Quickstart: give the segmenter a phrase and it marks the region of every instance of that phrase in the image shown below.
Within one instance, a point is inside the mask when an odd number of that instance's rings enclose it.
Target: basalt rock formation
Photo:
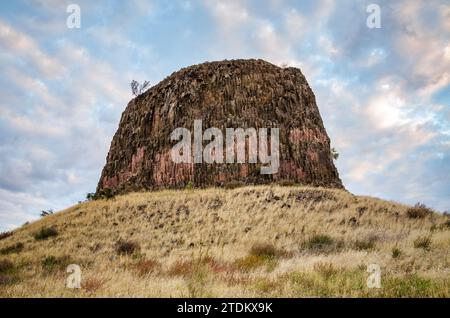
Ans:
[[[176,72],[131,101],[122,115],[118,129],[113,139],[96,193],[106,189],[119,193],[132,191],[182,187],[191,184],[197,187],[218,186],[237,180],[246,184],[259,184],[285,180],[305,185],[344,188],[334,165],[330,149],[330,141],[323,124],[313,93],[301,71],[296,68],[281,68],[262,60],[230,60],[232,61],[209,62],[184,68]],[[222,130],[225,137],[225,128],[279,128],[279,145],[280,162],[278,172],[274,174],[260,174],[261,163],[175,163],[171,158],[171,149],[178,141],[171,141],[170,135],[176,127],[183,127],[193,131],[194,120],[203,120],[203,128],[216,127]]]

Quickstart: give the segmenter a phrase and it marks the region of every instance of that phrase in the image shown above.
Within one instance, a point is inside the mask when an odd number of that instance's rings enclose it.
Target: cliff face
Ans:
[[[102,172],[97,191],[109,188],[118,193],[138,190],[177,187],[183,187],[190,182],[199,187],[225,184],[231,181],[241,181],[247,184],[259,184],[284,179],[307,185],[343,188],[331,156],[329,140],[316,104],[314,95],[301,71],[295,68],[281,68],[261,60],[235,60],[207,63],[191,66],[174,73],[141,95],[130,101],[121,118],[119,127],[112,141],[106,164]],[[171,158],[171,149],[178,141],[171,141],[170,135],[176,127],[183,127],[194,132],[194,120],[203,120],[203,131],[211,126],[221,129],[225,138],[225,128],[279,128],[279,168],[276,174],[260,174],[261,163],[186,163],[174,163]],[[204,140],[203,147],[210,143]]]

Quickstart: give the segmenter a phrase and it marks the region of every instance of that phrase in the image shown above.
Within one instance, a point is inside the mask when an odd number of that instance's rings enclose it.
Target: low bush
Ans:
[[[328,253],[340,250],[344,246],[343,242],[339,240],[335,240],[335,239],[327,235],[317,234],[312,236],[303,244],[303,248],[305,248],[313,252],[318,253]]]
[[[20,278],[18,274],[18,269],[11,261],[7,260],[0,260],[0,286],[4,285],[8,285],[16,283],[20,281]]]
[[[11,236],[14,234],[11,232],[4,232],[0,233],[0,240],[6,239],[6,238]]]
[[[413,219],[421,219],[426,217],[427,216],[432,214],[433,212],[433,210],[427,207],[424,204],[418,203],[412,207],[411,207],[407,209],[406,214],[408,218]]]
[[[50,209],[48,210],[42,210],[40,214],[41,218],[42,217],[48,216],[54,214],[54,211]]]
[[[15,267],[13,263],[11,261],[7,260],[0,260],[0,274],[5,274],[9,273],[15,269]]]
[[[398,248],[396,247],[392,249],[392,258],[396,259],[400,257],[402,255],[402,251]]]
[[[233,262],[233,265],[234,269],[246,272],[262,266],[270,265],[270,263],[275,263],[276,265],[276,260],[274,259],[267,259],[269,258],[253,255],[248,255],[244,257],[237,259]]]
[[[92,277],[90,277],[82,281],[81,286],[85,291],[89,293],[93,293],[99,290],[106,282],[106,280]]]
[[[113,190],[109,188],[105,188],[96,193],[87,193],[86,198],[89,201],[91,201],[103,199],[108,199],[106,200],[113,199],[115,196],[115,194]]]
[[[115,247],[117,254],[122,255],[131,255],[140,251],[140,246],[137,242],[122,240],[120,240],[116,242]]]
[[[249,254],[267,258],[289,258],[293,256],[293,253],[276,247],[272,244],[268,243],[258,243],[253,245],[249,251]]]
[[[318,262],[314,264],[314,270],[326,279],[328,279],[338,273],[338,269],[330,262]]]
[[[161,266],[161,265],[158,261],[150,260],[142,260],[135,264],[135,269],[138,275],[141,276],[145,276],[160,270]]]
[[[291,180],[287,179],[283,179],[279,181],[278,184],[279,185],[284,187],[288,187],[296,185],[295,184],[295,182]]]
[[[109,200],[115,197],[115,194],[113,190],[109,188],[106,188],[101,191],[100,190],[99,196],[100,198]]]
[[[193,260],[179,260],[173,263],[172,264],[167,271],[166,274],[170,276],[185,276],[183,277],[191,276],[198,272],[209,271],[216,274],[219,273],[232,271],[233,269],[231,265],[227,263],[222,262],[210,256],[202,256],[202,257],[191,259]]]
[[[256,268],[265,266],[269,271],[275,268],[278,263],[278,257],[286,257],[290,254],[282,250],[278,249],[273,245],[268,243],[258,243],[251,247],[247,256],[235,260],[232,265],[234,269],[246,272],[246,271],[250,271]]]
[[[230,272],[232,269],[228,263],[225,263],[218,260],[210,256],[205,256],[204,258],[203,256],[201,263],[209,267],[213,273]]]
[[[170,276],[187,276],[191,274],[195,271],[196,264],[197,263],[190,260],[178,260],[171,265],[166,273]]]
[[[47,239],[51,237],[55,237],[58,235],[58,231],[54,227],[51,227],[47,228],[43,228],[37,232],[36,231],[33,235],[36,241],[37,240],[43,240]]]
[[[277,250],[274,245],[270,244],[256,244],[251,247],[249,254],[261,257],[272,258],[282,255],[282,251]]]
[[[16,283],[18,280],[16,276],[12,276],[3,274],[0,274],[0,286],[4,285],[8,285]]]
[[[73,262],[69,256],[63,255],[65,256],[54,257],[56,256],[48,256],[42,259],[41,264],[42,268],[45,272],[49,273],[57,271],[65,271],[68,265],[72,264]]]
[[[377,240],[377,237],[375,236],[369,236],[369,237],[355,241],[353,245],[356,250],[370,250],[374,248]]]
[[[0,253],[1,255],[5,255],[13,253],[18,253],[22,251],[24,247],[24,244],[22,243],[17,243],[12,245],[11,245],[4,248],[0,249]]]
[[[427,250],[430,248],[432,241],[430,237],[428,236],[421,236],[414,240],[414,247],[417,248],[421,248],[425,250]]]
[[[86,200],[89,201],[93,201],[97,199],[97,197],[95,193],[87,193],[86,196]]]
[[[445,229],[450,229],[450,220],[447,220],[447,221],[443,223],[441,227]]]
[[[245,185],[242,181],[231,181],[229,182],[228,182],[224,184],[224,188],[229,190],[234,189],[241,187]]]
[[[192,190],[194,187],[194,183],[191,181],[190,181],[185,185],[185,189],[188,190]]]

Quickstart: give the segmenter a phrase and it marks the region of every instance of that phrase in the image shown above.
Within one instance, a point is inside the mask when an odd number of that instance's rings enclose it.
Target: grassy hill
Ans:
[[[257,186],[237,188],[233,190],[215,189],[134,193],[113,198],[82,203],[0,236],[0,296],[5,297],[92,297],[105,296],[180,297],[270,297],[341,296],[384,297],[450,297],[450,219],[446,216],[431,212],[424,206],[411,207],[370,197],[356,196],[342,190],[302,187]],[[78,264],[82,270],[82,289],[66,289],[66,269],[69,264]],[[381,289],[367,288],[367,266],[373,262],[381,267]]]

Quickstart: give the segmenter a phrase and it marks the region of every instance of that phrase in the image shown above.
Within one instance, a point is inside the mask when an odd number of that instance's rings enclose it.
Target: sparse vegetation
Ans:
[[[131,83],[131,86],[132,94],[137,97],[144,93],[147,88],[149,87],[150,83],[149,81],[145,81],[143,82],[145,83],[141,84],[135,80],[134,79]]]
[[[50,210],[42,210],[40,214],[41,217],[46,217],[44,216],[52,215],[54,213],[53,210],[49,209]]]
[[[269,186],[247,186],[233,191],[217,188],[190,191],[183,189],[121,195],[112,200],[93,200],[41,219],[15,231],[13,235],[0,241],[0,262],[7,261],[4,271],[0,273],[0,297],[26,297],[40,295],[44,297],[114,297],[120,296],[159,297],[407,297],[450,297],[450,279],[447,274],[450,233],[445,227],[448,217],[435,213],[431,217],[409,218],[405,213],[410,207],[367,197],[355,196],[340,190],[297,186],[288,188],[273,184]],[[68,264],[79,264],[82,268],[82,288],[76,291],[65,288],[66,270]],[[368,289],[366,285],[368,263],[379,263],[383,271],[381,289]],[[57,236],[49,236],[46,241],[36,240],[31,236],[49,228],[57,229]],[[358,226],[349,226],[351,218],[356,218]],[[418,243],[423,236],[428,243]],[[364,206],[363,214],[357,210]]]
[[[331,148],[331,155],[334,160],[337,160],[339,158],[339,154],[335,148]]]
[[[413,207],[411,207],[407,209],[406,214],[409,218],[414,219],[421,219],[426,217],[432,214],[433,212],[433,210],[427,207],[424,204],[418,203]]]

